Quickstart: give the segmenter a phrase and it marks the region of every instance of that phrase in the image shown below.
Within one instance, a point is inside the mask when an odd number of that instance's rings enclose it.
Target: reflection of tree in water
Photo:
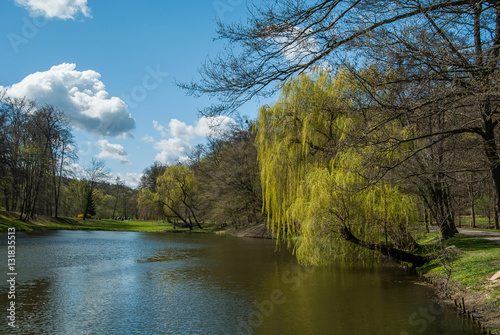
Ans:
[[[13,329],[7,326],[5,322],[0,323],[0,332],[5,333],[6,328],[8,334],[40,334],[39,329],[43,329],[46,334],[56,334],[55,328],[53,323],[56,310],[53,300],[51,297],[52,291],[52,281],[45,278],[43,279],[38,279],[28,283],[16,282],[16,292],[15,296],[16,310],[16,326],[19,328]],[[0,306],[8,306],[11,300],[9,300],[7,294],[0,294]]]

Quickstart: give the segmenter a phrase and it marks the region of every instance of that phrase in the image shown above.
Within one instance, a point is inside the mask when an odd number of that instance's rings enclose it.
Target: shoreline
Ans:
[[[259,224],[257,225],[239,228],[232,227],[228,229],[215,232],[215,234],[222,235],[226,235],[236,237],[254,238],[273,239],[272,235],[267,228],[267,224]]]
[[[417,271],[417,275],[420,281],[434,290],[438,299],[447,305],[453,307],[457,313],[468,321],[480,328],[483,334],[496,335],[500,334],[500,317],[498,309],[487,305],[482,299],[482,292],[465,292],[457,288],[446,288],[446,279],[439,276],[429,276]]]
[[[70,230],[121,231],[175,233],[205,233],[236,237],[273,239],[266,224],[236,228],[224,226],[217,224],[202,224],[203,229],[195,228],[191,230],[187,228],[173,228],[171,223],[146,221],[122,221],[89,219],[85,221],[74,218],[51,218],[41,217],[30,223],[26,223],[17,219],[14,213],[8,213],[0,211],[0,231],[7,232],[7,226],[13,226],[18,231]],[[432,270],[440,267],[435,264],[425,270],[425,266],[416,270],[416,275],[421,282],[435,289],[437,298],[443,302],[454,307],[458,314],[466,318],[481,328],[484,334],[495,334],[500,335],[500,314],[498,306],[492,305],[488,300],[495,291],[500,291],[500,283],[498,279],[490,282],[485,278],[482,286],[478,288],[464,287],[452,280],[448,281],[446,276]]]
[[[117,231],[143,232],[160,233],[207,233],[240,237],[273,239],[267,228],[267,224],[261,224],[242,227],[238,227],[211,223],[201,223],[202,229],[194,225],[192,231],[188,228],[174,228],[172,223],[160,221],[126,220],[122,221],[118,220],[104,219],[90,219],[84,220],[80,218],[64,217],[56,218],[52,217],[38,216],[29,222],[25,222],[18,219],[19,213],[0,211],[0,232],[6,233],[8,229],[12,227],[21,232],[52,230],[72,230]]]
[[[428,245],[442,247],[441,257],[433,260],[425,265],[416,269],[416,274],[422,282],[434,289],[438,298],[448,305],[453,306],[457,313],[481,328],[483,334],[500,335],[500,282],[498,278],[494,280],[493,276],[500,271],[500,247],[497,240],[484,237],[491,237],[500,236],[497,230],[486,235],[476,230],[461,230],[455,237],[440,243],[432,240]]]

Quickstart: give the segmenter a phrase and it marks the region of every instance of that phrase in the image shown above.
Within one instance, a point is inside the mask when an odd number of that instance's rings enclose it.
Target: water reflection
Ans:
[[[0,324],[0,333],[27,334],[302,334],[391,334],[399,335],[418,334],[479,334],[453,312],[433,302],[431,289],[415,283],[414,278],[392,266],[372,268],[333,266],[314,269],[299,266],[288,251],[274,252],[274,242],[266,240],[226,238],[212,235],[129,233],[125,232],[80,232],[61,231],[32,234],[18,233],[17,267],[17,323],[20,327],[12,332],[5,322]],[[5,238],[0,239],[0,257],[6,259]],[[1,294],[0,299],[1,306],[8,306],[7,294]],[[2,283],[1,287],[5,293],[7,285]]]

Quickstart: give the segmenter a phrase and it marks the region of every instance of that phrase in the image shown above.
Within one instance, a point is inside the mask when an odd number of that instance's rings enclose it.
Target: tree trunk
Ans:
[[[488,157],[490,162],[490,166],[491,164],[492,166],[490,169],[491,178],[493,181],[493,185],[495,189],[495,229],[500,229],[499,225],[498,218],[500,211],[500,168],[498,159],[500,159],[496,153],[495,154],[496,158],[492,157]],[[492,162],[493,158],[494,159],[498,160],[496,162],[494,161]]]
[[[161,204],[171,210],[175,215],[177,217],[192,230],[193,228],[190,218],[189,217],[189,221],[184,218],[180,213],[166,203],[162,201],[159,201]],[[165,212],[164,214],[167,218],[168,216],[165,215]]]
[[[495,129],[497,122],[493,120],[490,115],[491,111],[491,106],[488,98],[484,105],[485,112],[483,114],[483,127],[484,133],[482,134],[485,152],[487,158],[490,165],[490,173],[495,191],[495,229],[500,229],[499,226],[498,218],[500,211],[500,159],[497,148],[495,133]]]
[[[446,207],[449,213],[449,217],[448,224],[450,228],[454,235],[455,234],[459,233],[455,223],[455,216],[452,204],[452,200],[449,188],[447,188],[446,191]]]
[[[424,221],[425,223],[426,233],[430,233],[430,215],[429,217],[427,208],[424,203]]]
[[[187,205],[185,201],[184,203],[190,212],[194,219],[199,229],[203,229],[198,220],[193,209],[192,208],[192,207]]]
[[[422,266],[434,258],[431,256],[419,255],[384,244],[379,244],[369,243],[365,241],[361,240],[354,236],[350,230],[346,226],[342,230],[341,235],[345,240],[360,246],[367,249],[380,252],[381,254],[389,257],[394,260],[402,262],[411,263],[413,267],[418,267]]]
[[[443,239],[453,238],[456,232],[456,228],[451,215],[452,211],[449,207],[448,195],[446,190],[444,186],[441,182],[435,182],[431,190],[431,202],[433,215],[439,228]]]
[[[59,169],[59,175],[57,179],[57,184],[55,188],[55,216],[57,219],[59,212],[59,208],[60,196],[62,180],[63,173],[64,159],[64,153],[65,155],[64,149],[64,145],[63,143],[63,148],[61,154],[61,161]]]
[[[499,226],[499,217],[498,212],[499,211],[495,210],[495,229],[498,229],[496,230],[500,229]]]
[[[473,185],[468,185],[469,196],[471,209],[471,227],[476,228],[475,206],[474,192],[474,188]]]
[[[7,211],[11,211],[10,206],[9,198],[11,197],[9,189],[5,186],[3,189],[4,197],[4,202],[5,210]]]
[[[491,175],[495,189],[495,229],[500,229],[499,223],[500,203],[500,166],[496,165],[491,170]]]
[[[476,228],[476,222],[475,211],[474,200],[472,200],[471,203],[471,227]]]

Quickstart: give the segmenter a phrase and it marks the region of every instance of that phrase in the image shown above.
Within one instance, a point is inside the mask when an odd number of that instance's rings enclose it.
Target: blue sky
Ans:
[[[212,40],[216,35],[215,18],[228,22],[243,20],[247,9],[246,0],[210,0],[172,1],[148,0],[140,2],[109,0],[5,0],[0,2],[0,75],[0,86],[13,96],[26,96],[42,104],[50,103],[66,112],[75,129],[74,133],[79,152],[79,166],[87,166],[92,157],[103,158],[114,176],[119,176],[131,186],[135,186],[142,171],[156,160],[172,164],[179,156],[184,158],[192,146],[203,141],[211,123],[220,122],[227,126],[233,120],[229,118],[215,120],[201,119],[197,111],[210,103],[207,99],[190,97],[174,85],[174,80],[187,82],[198,78],[197,70],[205,59],[221,50],[222,42]],[[248,103],[239,113],[254,118],[262,101]]]

